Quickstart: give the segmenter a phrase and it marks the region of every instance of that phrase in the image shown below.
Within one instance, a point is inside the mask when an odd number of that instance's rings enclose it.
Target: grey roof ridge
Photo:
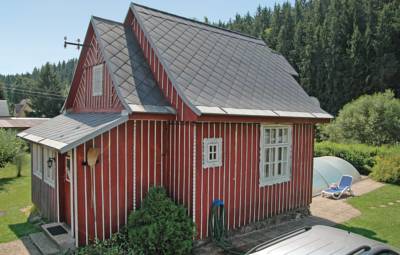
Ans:
[[[106,22],[114,23],[120,25],[124,26],[125,25],[121,22],[120,22],[113,20],[104,18],[97,16],[93,15],[92,14],[91,19],[95,19],[100,20]]]
[[[141,27],[143,32],[148,40],[148,41],[158,58],[160,63],[161,63],[164,68],[165,72],[166,72],[168,77],[171,81],[172,86],[174,87],[184,103],[188,105],[188,106],[196,115],[200,116],[201,112],[195,105],[191,103],[184,93],[178,86],[177,86],[173,84],[177,84],[176,80],[173,77],[173,75],[171,75],[171,71],[169,70],[169,66],[165,64],[165,62],[154,43],[152,38],[149,35],[147,31],[145,31],[145,27],[136,10],[133,6],[133,4],[131,4],[131,9],[133,13]],[[176,106],[171,105],[174,107]]]
[[[244,37],[248,38],[247,40],[243,38],[239,38],[235,37],[237,39],[245,40],[245,41],[265,46],[269,49],[269,48],[263,40],[259,38],[235,31],[228,29],[219,27],[199,21],[185,17],[170,13],[153,8],[135,3],[131,2],[131,9],[134,6],[138,6],[143,8],[163,14],[178,18],[183,20],[201,25],[212,28],[216,30],[220,30],[225,32],[230,33]],[[218,32],[202,28],[199,29],[202,29],[215,33],[219,33]],[[227,34],[223,34],[223,35],[231,37],[233,37]],[[184,24],[187,25],[192,26],[194,25]],[[177,22],[181,24],[183,23],[181,22]],[[155,16],[157,15],[152,15]],[[251,39],[253,40],[248,40]]]
[[[101,40],[100,39],[100,35],[98,31],[94,22],[95,18],[96,19],[109,22],[113,22],[116,24],[121,25],[125,28],[124,24],[114,21],[96,17],[92,15],[91,19],[90,23],[91,23],[96,37],[99,45],[101,47],[99,47],[104,58],[105,63],[110,74],[112,81],[112,85],[113,85],[118,96],[118,97],[126,110],[130,113],[132,113],[132,111],[129,106],[129,105],[122,96],[118,86],[115,85],[118,83],[116,83],[114,75],[112,71],[112,70],[108,54],[106,52],[103,44]]]

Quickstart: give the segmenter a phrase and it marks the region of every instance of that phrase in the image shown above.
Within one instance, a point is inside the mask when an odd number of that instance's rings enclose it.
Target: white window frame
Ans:
[[[43,163],[44,173],[44,181],[50,186],[54,188],[55,186],[55,166],[57,162],[54,160],[51,168],[48,167],[48,165],[47,161],[51,158],[55,158],[54,151],[49,149],[45,149],[45,152],[47,153],[44,153],[45,157],[42,157],[45,159]]]
[[[32,144],[32,171],[35,176],[40,179],[42,179],[42,163],[40,162],[44,161],[42,159],[43,156],[42,153],[42,147],[36,144]]]
[[[93,66],[92,71],[92,96],[102,96],[103,94],[103,64],[101,64]]]
[[[203,168],[219,167],[222,166],[222,138],[204,138],[203,141]],[[212,154],[212,158],[210,158],[210,153]]]
[[[260,178],[259,182],[260,186],[271,185],[290,181],[292,172],[292,143],[293,145],[292,136],[292,125],[269,125],[265,124],[260,126]],[[287,141],[284,140],[284,133],[287,129]],[[269,130],[269,140],[266,136],[266,130]],[[282,131],[282,136],[278,136],[281,129]],[[279,166],[281,170],[281,174],[278,174]],[[267,161],[267,149],[269,158]],[[286,158],[284,153],[286,148]],[[274,132],[275,138],[272,137]],[[266,174],[268,170],[268,177]]]

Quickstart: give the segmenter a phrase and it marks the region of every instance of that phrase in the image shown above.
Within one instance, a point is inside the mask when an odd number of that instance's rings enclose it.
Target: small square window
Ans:
[[[102,96],[103,92],[103,64],[98,64],[100,65],[93,66],[92,88],[92,95],[95,96]]]
[[[203,141],[203,168],[207,168],[216,167],[222,166],[222,138],[205,138]]]

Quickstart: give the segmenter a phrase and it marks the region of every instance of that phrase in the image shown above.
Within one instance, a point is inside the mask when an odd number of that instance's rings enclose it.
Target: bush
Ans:
[[[20,138],[16,137],[16,132],[12,130],[8,130],[2,129],[0,127],[0,168],[4,167],[5,165],[13,160],[14,160],[15,156],[23,150],[25,144]]]
[[[400,153],[393,153],[395,154],[390,154],[383,156],[381,156],[377,157],[376,163],[373,168],[370,176],[374,179],[378,181],[396,184],[400,184]]]
[[[316,143],[315,145],[314,154],[316,157],[325,156],[335,156],[343,159],[351,163],[360,173],[364,175],[368,175],[375,163],[375,158],[379,152],[379,148],[377,147],[369,146],[361,144],[341,144],[330,142],[324,141],[326,142]]]
[[[111,238],[103,241],[97,240],[92,244],[88,245],[89,246],[80,247],[76,253],[80,255],[117,255],[134,254],[133,250],[130,248],[128,236],[128,232],[126,228],[122,228],[119,233],[113,234]]]
[[[362,96],[355,100],[345,105],[335,120],[331,123],[322,127],[320,137],[329,139],[330,141],[344,143],[362,143],[372,145],[395,144],[400,142],[400,99],[396,99],[392,91]]]
[[[195,226],[191,218],[187,216],[187,211],[183,206],[175,204],[167,195],[165,189],[159,187],[155,188],[151,188],[142,203],[142,207],[138,210],[130,214],[128,224],[128,233],[131,246],[135,254],[190,254],[192,247],[193,237],[195,234]]]

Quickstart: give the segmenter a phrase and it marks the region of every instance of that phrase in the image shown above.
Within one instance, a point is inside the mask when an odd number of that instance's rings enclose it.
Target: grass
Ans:
[[[0,216],[0,243],[12,241],[28,234],[39,231],[39,228],[34,225],[27,222],[30,210],[28,209],[32,206],[31,199],[31,186],[30,163],[30,159],[29,155],[25,155],[23,160],[22,175],[21,177],[16,177],[16,165],[9,163],[4,168],[0,168],[0,211],[4,212],[4,216]]]
[[[347,202],[354,207],[361,211],[362,215],[337,226],[340,228],[386,243],[395,247],[400,248],[400,203],[395,201],[400,201],[400,185],[390,185],[388,184],[372,192],[366,194],[360,197],[350,198]],[[387,207],[379,207],[382,205]],[[388,203],[394,203],[391,205]]]

